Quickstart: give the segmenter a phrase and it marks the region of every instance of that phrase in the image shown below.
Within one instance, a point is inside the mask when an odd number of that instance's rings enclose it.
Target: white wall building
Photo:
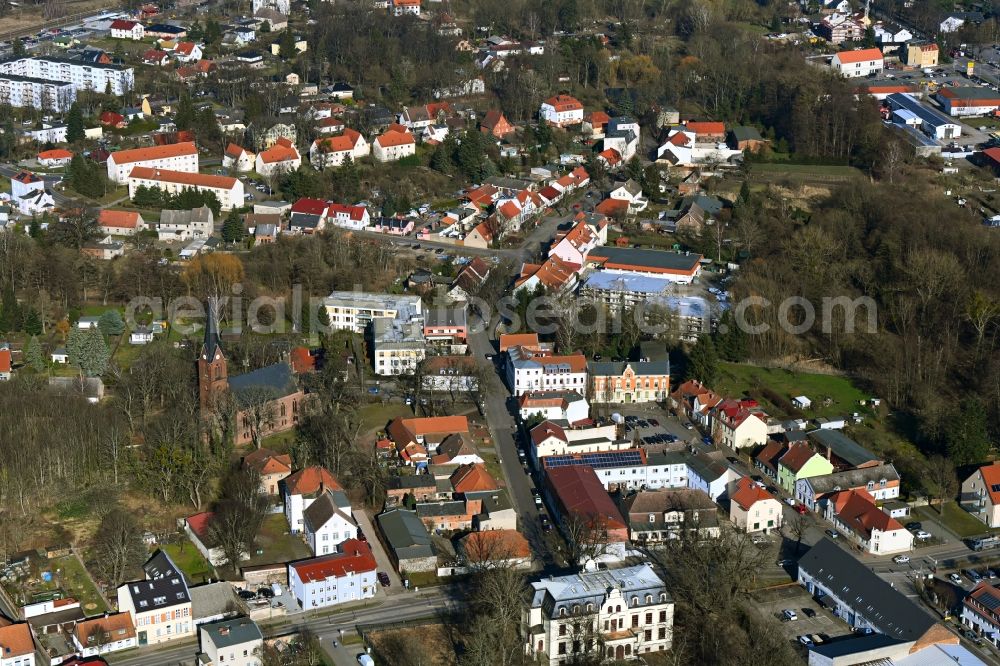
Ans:
[[[288,575],[289,587],[302,609],[315,609],[374,597],[377,589],[376,562],[367,543],[355,539],[344,542],[337,553],[288,564]]]
[[[587,383],[587,359],[581,354],[554,356],[537,354],[524,347],[515,347],[508,350],[505,364],[507,381],[516,397],[532,391],[557,391],[572,390],[585,395]]]
[[[884,62],[882,51],[877,48],[840,51],[832,57],[831,68],[843,76],[848,78],[865,77],[871,74],[878,74],[883,70]]]
[[[136,190],[141,186],[158,188],[173,194],[189,189],[213,192],[219,200],[222,210],[228,210],[242,206],[244,202],[244,183],[234,177],[182,172],[144,167],[134,167],[128,178],[129,196],[134,199]]]
[[[338,330],[346,330],[362,334],[374,318],[385,317],[408,319],[422,315],[422,302],[420,296],[411,296],[345,291],[331,292],[324,302],[331,328]]]
[[[303,512],[305,538],[315,556],[336,553],[337,545],[349,539],[357,539],[357,527],[352,516],[350,501],[342,491],[326,490],[323,494],[309,505]]]
[[[208,660],[208,666],[261,666],[261,651],[263,647],[263,637],[259,628],[253,620],[245,617],[240,617],[218,622],[199,625],[199,637],[202,653]]]
[[[583,106],[577,99],[568,95],[560,94],[547,99],[540,105],[539,114],[539,119],[552,125],[562,127],[583,123],[584,110]]]
[[[350,205],[338,204],[334,203],[329,206],[327,212],[327,221],[332,224],[339,227],[354,230],[362,230],[367,229],[370,224],[370,214],[365,206]]]
[[[107,160],[107,176],[110,181],[120,184],[127,183],[132,169],[137,166],[191,173],[199,173],[199,158],[197,148],[194,142],[181,142],[181,143],[118,151],[111,154]]]
[[[391,130],[376,138],[372,146],[372,156],[379,162],[397,161],[411,155],[415,154],[415,140],[412,134]]]
[[[111,94],[121,96],[134,87],[134,70],[130,68],[71,60],[66,58],[46,56],[31,56],[0,61],[0,98],[4,98],[11,106],[19,107],[26,106],[58,112],[66,112],[80,90],[90,90],[101,93],[110,88]]]

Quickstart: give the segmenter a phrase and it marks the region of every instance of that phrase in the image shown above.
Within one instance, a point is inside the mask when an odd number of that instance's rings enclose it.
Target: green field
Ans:
[[[208,562],[190,541],[185,539],[178,543],[162,545],[161,549],[168,554],[177,566],[184,573],[190,585],[203,582],[210,577],[216,577],[214,570]]]
[[[812,165],[769,162],[755,163],[751,165],[752,180],[773,180],[783,177],[801,180],[811,180],[827,182],[843,181],[863,176],[862,172],[854,167],[843,165]]]
[[[848,378],[835,375],[796,372],[775,368],[768,368],[732,363],[720,363],[718,377],[712,388],[722,396],[751,395],[762,402],[769,414],[781,418],[793,416],[760,395],[761,390],[769,389],[788,399],[803,395],[812,400],[812,408],[801,411],[808,418],[840,416],[845,416],[861,410],[860,401],[869,398],[868,394],[855,387]]]
[[[258,533],[254,543],[254,549],[250,554],[252,558],[241,565],[245,566],[253,566],[263,564],[281,563],[309,557],[311,553],[308,547],[302,539],[289,533],[288,524],[283,513],[269,515],[265,518],[262,526]]]
[[[394,403],[384,404],[373,403],[361,407],[360,412],[362,419],[361,433],[377,429],[384,429],[388,422],[398,417],[412,417],[413,413],[412,409],[404,404]]]
[[[919,518],[930,520],[935,520],[944,524],[958,536],[962,538],[967,538],[1000,532],[1000,530],[988,528],[985,524],[963,509],[954,500],[944,503],[943,513],[939,514],[937,507],[923,506],[916,509]]]
[[[65,591],[79,601],[86,615],[91,616],[102,614],[108,610],[107,605],[84,568],[76,556],[70,555],[50,561],[51,569]]]

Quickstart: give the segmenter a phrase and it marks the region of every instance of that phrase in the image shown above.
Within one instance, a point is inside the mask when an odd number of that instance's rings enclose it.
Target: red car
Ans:
[[[804,504],[799,503],[795,506],[796,510],[799,514],[803,514],[803,515],[807,513],[807,509]]]

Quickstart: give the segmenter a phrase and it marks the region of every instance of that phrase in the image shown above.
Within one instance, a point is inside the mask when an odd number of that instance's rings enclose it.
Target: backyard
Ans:
[[[950,501],[944,504],[942,512],[938,512],[938,507],[922,506],[915,509],[918,518],[936,521],[944,525],[962,539],[999,533],[1000,529],[989,529],[985,524],[959,506],[956,502]]]
[[[789,401],[796,396],[806,396],[812,401],[811,407],[800,411],[806,418],[844,416],[863,411],[859,403],[870,396],[853,385],[849,378],[836,375],[798,372],[777,368],[766,368],[749,365],[730,363],[720,363],[718,377],[712,388],[722,396],[749,395],[761,402],[766,411],[776,417],[789,419],[793,416],[786,407],[776,404],[765,395],[768,390]]]
[[[210,564],[190,541],[183,539],[177,543],[165,544],[160,547],[173,561],[184,574],[189,584],[195,584],[204,582],[209,578],[215,578],[216,574]]]
[[[255,550],[250,553],[251,559],[242,566],[254,566],[264,564],[281,563],[311,557],[311,553],[308,547],[302,539],[289,533],[288,524],[283,513],[269,514],[264,520],[255,540]]]
[[[81,562],[75,555],[70,554],[48,560],[43,557],[33,558],[32,565],[18,577],[12,574],[9,578],[5,577],[4,586],[16,602],[24,604],[62,598],[72,598],[78,600],[86,616],[100,615],[108,610],[108,606]]]

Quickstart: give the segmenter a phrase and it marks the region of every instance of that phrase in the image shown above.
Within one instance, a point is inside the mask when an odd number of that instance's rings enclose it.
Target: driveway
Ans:
[[[389,596],[404,592],[400,578],[381,542],[367,510],[359,509],[353,509],[353,514],[358,525],[364,534],[376,560],[378,571],[388,573],[391,583],[388,589],[379,586],[381,591]]]

